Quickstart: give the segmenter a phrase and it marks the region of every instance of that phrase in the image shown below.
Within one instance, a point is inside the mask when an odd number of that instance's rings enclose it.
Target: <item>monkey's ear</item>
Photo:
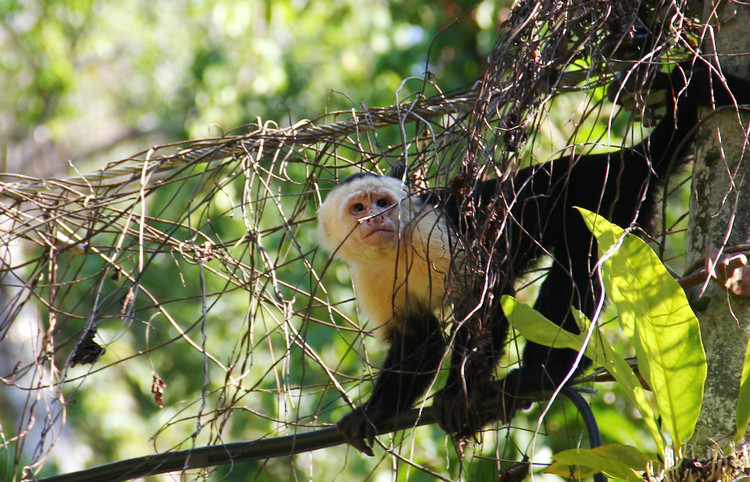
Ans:
[[[399,160],[392,166],[388,175],[389,176],[400,180],[405,182],[406,178],[407,166],[404,160]]]

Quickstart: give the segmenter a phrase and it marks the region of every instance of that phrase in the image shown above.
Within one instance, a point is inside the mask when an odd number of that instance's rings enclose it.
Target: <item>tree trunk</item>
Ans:
[[[747,136],[749,116],[729,109],[707,118],[696,135],[696,154],[690,212],[687,253],[688,267],[706,257],[710,245],[724,253],[727,248],[750,242],[750,155]],[[699,288],[690,293],[696,313],[700,320],[702,337],[708,361],[708,371],[703,404],[696,432],[691,442],[696,458],[706,458],[714,451],[727,449],[736,431],[735,412],[744,357],[750,331],[750,300],[734,296],[716,283],[711,282],[703,292]],[[722,71],[737,76],[750,78],[750,8],[725,1],[706,1],[704,8],[704,23],[709,24],[703,44],[705,52],[715,51]]]

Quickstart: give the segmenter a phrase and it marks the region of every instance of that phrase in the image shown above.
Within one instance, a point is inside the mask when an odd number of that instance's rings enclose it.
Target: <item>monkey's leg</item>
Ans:
[[[562,262],[559,255],[550,269],[540,289],[534,308],[551,321],[563,329],[576,334],[581,332],[571,311],[571,305],[589,317],[593,315],[601,293],[601,285],[595,274],[596,254],[596,244],[579,218],[573,218],[566,232],[567,237]],[[569,349],[555,349],[527,341],[522,356],[520,368],[512,371],[498,383],[504,395],[504,405],[511,414],[518,409],[527,407],[533,399],[544,399],[554,391],[571,371],[579,372],[589,366],[591,362],[583,356],[578,367],[574,366],[578,351]]]
[[[453,334],[452,359],[448,380],[443,388],[434,396],[434,405],[437,409],[440,426],[448,433],[453,434],[460,438],[466,438],[476,433],[486,424],[500,417],[496,415],[482,413],[476,409],[483,402],[490,399],[500,400],[500,392],[494,377],[494,370],[503,352],[508,330],[508,322],[500,308],[498,295],[493,305],[458,322]]]
[[[381,422],[412,406],[416,399],[422,395],[435,377],[446,348],[439,321],[431,313],[424,313],[414,318],[406,318],[402,332],[392,335],[391,345],[382,369],[378,376],[370,399],[362,406],[355,409],[337,423],[337,429],[351,445],[369,456],[373,456],[372,447],[377,428]]]

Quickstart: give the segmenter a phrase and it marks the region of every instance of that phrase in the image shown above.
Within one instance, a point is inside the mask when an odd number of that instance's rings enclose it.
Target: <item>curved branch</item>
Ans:
[[[347,443],[345,439],[337,431],[334,426],[309,432],[274,438],[200,447],[151,455],[104,464],[75,472],[38,479],[38,482],[90,482],[98,480],[121,481],[151,475],[190,469],[198,469],[249,461],[293,455]],[[437,410],[431,407],[420,409],[412,409],[383,422],[377,429],[378,435],[435,423],[437,422]],[[592,448],[601,444],[598,428],[590,408],[574,388],[567,387],[560,393],[573,402],[584,420]],[[498,406],[496,400],[489,400],[482,403],[479,408],[481,412],[498,413]],[[541,397],[527,397],[539,402],[545,399]]]
[[[309,432],[274,438],[207,446],[139,457],[105,464],[70,473],[38,479],[38,482],[91,482],[96,480],[119,481],[158,474],[189,469],[196,469],[292,455],[346,443],[345,439],[337,432],[335,426]],[[383,423],[378,429],[378,435],[437,422],[436,412],[431,406],[420,411],[416,409],[405,412]]]

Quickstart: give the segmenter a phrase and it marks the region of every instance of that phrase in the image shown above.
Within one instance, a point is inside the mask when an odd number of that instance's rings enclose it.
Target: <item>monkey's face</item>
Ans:
[[[393,251],[398,244],[401,233],[399,203],[406,194],[400,181],[385,177],[370,176],[339,185],[333,190],[318,211],[319,226],[318,230],[321,247],[348,261],[363,260],[370,258],[382,258],[384,251]]]
[[[392,247],[398,240],[399,226],[397,202],[390,190],[379,188],[366,190],[360,190],[352,192],[344,204],[344,216],[348,218],[347,224],[357,227],[355,233],[362,245],[376,248],[383,247]]]

